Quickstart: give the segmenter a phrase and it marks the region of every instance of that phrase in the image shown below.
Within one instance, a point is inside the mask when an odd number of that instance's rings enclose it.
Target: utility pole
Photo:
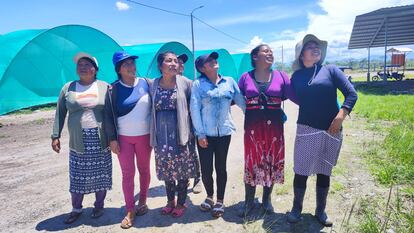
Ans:
[[[193,79],[195,80],[197,72],[196,70],[195,63],[195,54],[194,37],[193,20],[193,15],[194,11],[203,7],[205,6],[202,5],[200,6],[199,6],[193,9],[190,14],[191,22],[191,26],[192,42],[192,49],[193,63],[194,73],[194,77]]]

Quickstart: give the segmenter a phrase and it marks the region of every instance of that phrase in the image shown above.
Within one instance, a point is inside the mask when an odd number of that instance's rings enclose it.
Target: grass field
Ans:
[[[366,119],[368,129],[374,131],[377,137],[373,137],[371,141],[365,150],[364,156],[371,172],[379,184],[386,186],[390,189],[389,196],[385,197],[362,199],[359,204],[360,210],[357,215],[359,220],[357,228],[359,232],[384,232],[388,229],[393,229],[393,232],[414,232],[414,97],[408,84],[408,93],[404,88],[404,83],[399,83],[397,88],[393,88],[394,82],[388,85],[381,85],[369,84],[357,86],[359,98],[353,112],[355,114]]]

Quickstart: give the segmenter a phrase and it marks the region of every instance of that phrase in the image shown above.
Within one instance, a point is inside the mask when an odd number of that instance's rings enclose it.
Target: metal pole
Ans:
[[[284,53],[283,44],[281,47],[281,56],[282,66],[282,70],[284,70]]]
[[[385,47],[384,54],[384,70],[383,81],[385,82],[387,81],[386,66],[387,56],[386,58],[387,46],[387,32],[388,26],[387,22],[387,18],[386,16],[384,21],[385,23],[385,44],[384,49]]]
[[[367,82],[370,82],[370,47],[368,47],[368,67],[367,78]]]
[[[192,51],[193,61],[193,65],[194,73],[193,80],[195,80],[197,72],[196,70],[195,63],[195,54],[194,37],[193,20],[193,15],[194,11],[203,7],[205,6],[202,5],[198,7],[197,7],[192,10],[190,14],[191,22],[191,26],[192,42]]]

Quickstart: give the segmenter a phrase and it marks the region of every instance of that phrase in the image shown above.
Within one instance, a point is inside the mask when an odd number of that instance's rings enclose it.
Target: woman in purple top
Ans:
[[[283,124],[285,117],[281,104],[283,100],[290,99],[296,102],[293,89],[290,84],[290,81],[286,73],[276,70],[272,70],[272,65],[274,60],[273,53],[268,45],[262,44],[253,49],[250,54],[251,58],[251,62],[254,70],[244,73],[241,77],[238,84],[241,92],[245,97],[246,105],[244,129],[244,145],[245,151],[244,155],[245,165],[244,179],[245,187],[245,202],[239,214],[240,217],[244,217],[249,214],[254,207],[254,198],[257,185],[262,185],[263,189],[262,210],[266,213],[273,213],[273,207],[271,203],[271,194],[274,183],[284,183],[284,145]]]
[[[327,226],[332,226],[332,222],[328,218],[325,212],[326,202],[329,189],[331,172],[337,161],[342,142],[342,123],[347,115],[350,113],[357,100],[357,94],[352,85],[345,76],[336,66],[330,65],[321,66],[326,54],[327,42],[320,40],[314,35],[308,34],[296,45],[295,61],[292,66],[294,71],[291,81],[299,102],[299,114],[297,122],[297,130],[294,153],[294,200],[292,209],[288,216],[289,223],[295,223],[301,220],[301,214],[306,187],[306,183],[308,176],[317,174],[316,191],[316,205],[315,216],[322,225]],[[337,98],[337,88],[341,91],[345,98],[342,106],[338,107]]]

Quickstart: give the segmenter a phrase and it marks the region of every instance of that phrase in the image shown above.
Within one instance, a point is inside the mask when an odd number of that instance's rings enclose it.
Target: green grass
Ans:
[[[7,114],[14,115],[19,115],[30,114],[34,112],[35,111],[43,111],[54,110],[56,109],[56,105],[55,103],[53,104],[48,104],[36,106],[31,107],[14,111]]]
[[[410,94],[396,94],[391,85],[364,85],[357,87],[359,99],[352,113],[357,115],[366,119],[366,123],[365,128],[373,133],[371,138],[366,139],[368,142],[364,148],[363,156],[364,156],[371,173],[375,178],[377,182],[387,187],[395,187],[399,190],[389,197],[382,196],[363,198],[359,204],[359,210],[357,213],[358,222],[355,231],[360,232],[372,233],[379,232],[384,232],[388,229],[393,229],[394,232],[414,232],[414,114],[414,95]],[[338,97],[342,100],[342,96]]]
[[[368,129],[380,133],[385,133],[385,139],[367,152],[366,156],[369,162],[369,166],[374,175],[381,184],[391,185],[394,184],[414,184],[414,96],[410,95],[376,95],[359,92],[359,99],[357,104],[354,109],[355,113],[369,120]]]

